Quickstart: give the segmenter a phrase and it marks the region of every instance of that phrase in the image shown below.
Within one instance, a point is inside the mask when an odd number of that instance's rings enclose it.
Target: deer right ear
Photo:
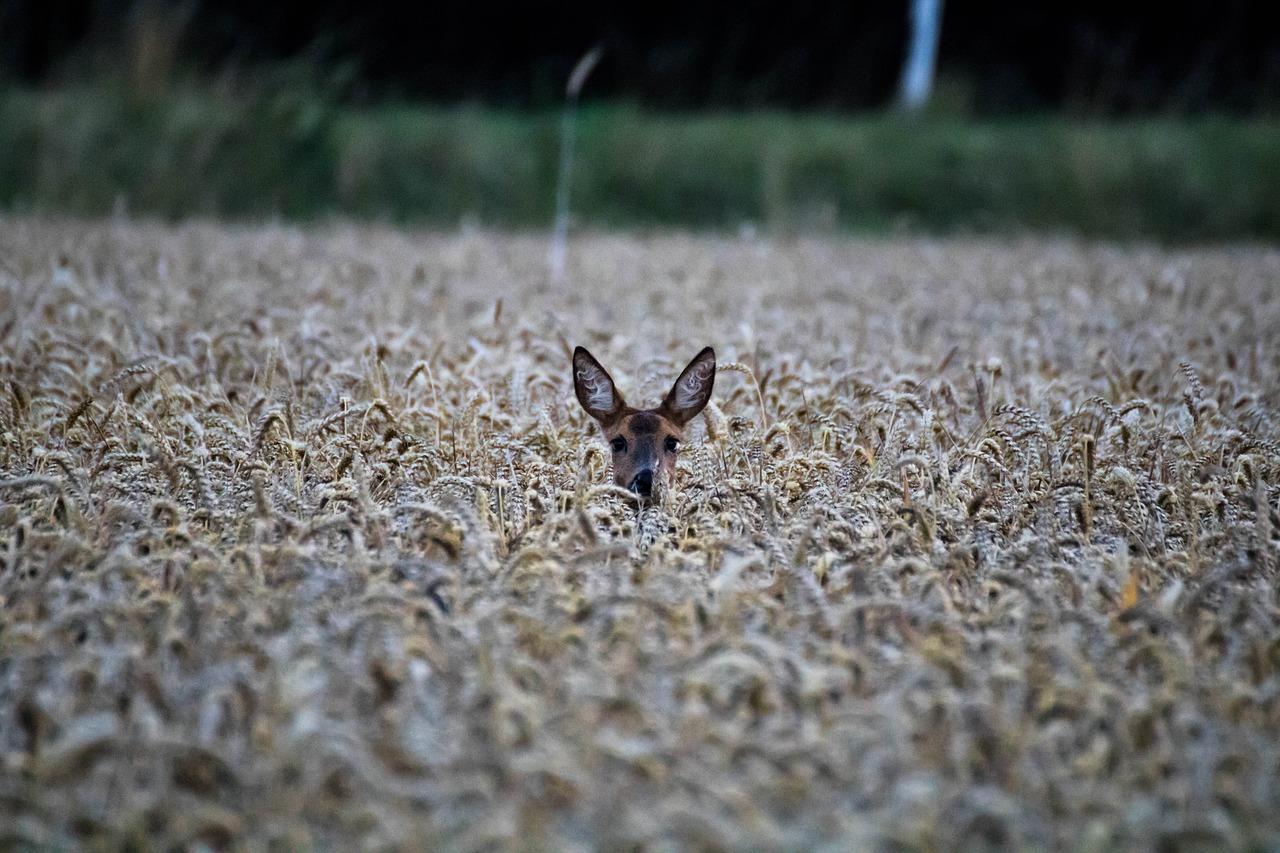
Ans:
[[[573,359],[574,387],[578,401],[591,417],[604,424],[609,424],[617,418],[625,407],[625,403],[609,374],[585,348],[579,346],[574,350]]]
[[[713,390],[716,368],[715,351],[709,346],[703,349],[689,364],[680,375],[665,399],[661,408],[681,427],[702,411],[709,401]]]

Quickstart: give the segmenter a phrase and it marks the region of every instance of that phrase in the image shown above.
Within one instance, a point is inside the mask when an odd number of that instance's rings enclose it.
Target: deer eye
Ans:
[[[668,452],[674,453],[677,449],[678,441],[675,437],[670,436],[665,439],[665,447]]]
[[[613,439],[611,443],[612,448],[615,453],[622,453],[626,451],[627,443],[624,437],[619,436]]]

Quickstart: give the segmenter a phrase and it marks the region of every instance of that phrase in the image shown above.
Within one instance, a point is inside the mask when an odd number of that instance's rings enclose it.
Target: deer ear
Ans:
[[[590,416],[604,424],[612,422],[622,413],[625,403],[609,374],[585,348],[579,346],[574,350],[573,359],[574,389],[578,400]]]
[[[706,347],[691,361],[681,374],[664,400],[662,406],[667,415],[682,426],[702,411],[709,401],[713,390],[716,366],[714,349]]]

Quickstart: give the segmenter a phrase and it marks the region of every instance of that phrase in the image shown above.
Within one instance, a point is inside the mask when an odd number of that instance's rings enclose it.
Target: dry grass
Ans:
[[[570,244],[571,293],[547,284],[544,241],[521,237],[60,223],[0,221],[0,603],[0,835],[42,846],[447,847],[848,847],[1251,848],[1280,840],[1280,627],[1276,573],[1280,471],[1280,253],[1252,248],[1172,253],[1055,243],[799,242],[593,237]],[[701,345],[715,345],[722,365],[713,406],[694,429],[671,500],[639,517],[609,485],[603,443],[572,397],[567,366],[572,344],[588,344],[634,402],[653,402]]]

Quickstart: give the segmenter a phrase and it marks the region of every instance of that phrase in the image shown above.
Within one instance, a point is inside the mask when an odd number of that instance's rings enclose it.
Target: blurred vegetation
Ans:
[[[1153,239],[1176,242],[1280,237],[1280,120],[1211,118],[1083,122],[1055,117],[979,121],[943,110],[913,121],[893,114],[853,117],[783,114],[655,114],[615,105],[588,107],[579,116],[571,203],[577,222],[591,226],[733,228],[749,224],[780,231],[1058,232],[1113,239]],[[140,92],[136,87],[102,84],[40,91],[0,89],[0,207],[14,211],[94,216],[121,209],[134,216],[313,219],[342,216],[444,226],[465,222],[514,228],[549,226],[553,213],[560,114],[410,106],[350,107],[310,86],[261,80],[252,87],[197,85]]]

